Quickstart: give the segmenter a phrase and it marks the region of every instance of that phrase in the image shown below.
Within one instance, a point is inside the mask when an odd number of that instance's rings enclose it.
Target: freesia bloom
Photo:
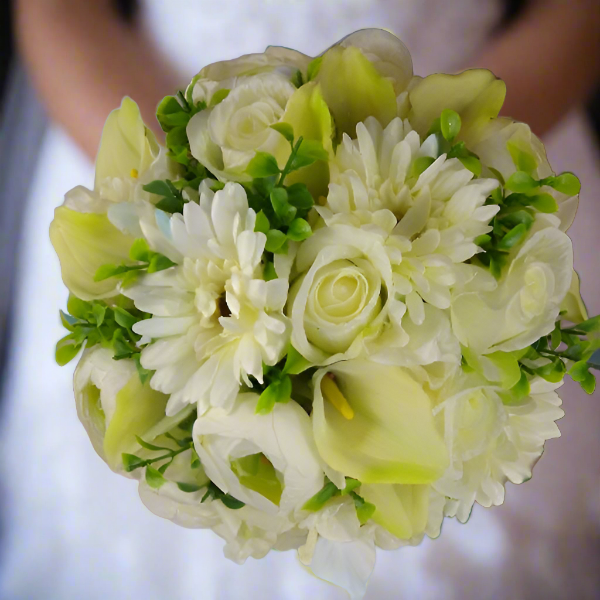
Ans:
[[[151,380],[151,387],[170,395],[167,414],[172,416],[188,404],[198,402],[200,414],[212,406],[232,407],[242,381],[251,387],[250,376],[262,382],[263,364],[274,365],[279,361],[287,345],[288,333],[287,321],[282,312],[286,299],[288,285],[286,280],[263,281],[261,259],[266,239],[264,233],[254,232],[256,213],[250,208],[243,188],[237,184],[227,184],[223,190],[214,193],[207,189],[202,192],[199,204],[192,202],[186,204],[182,215],[174,214],[163,228],[165,240],[173,247],[178,265],[167,270],[145,276],[135,285],[123,291],[139,309],[152,314],[153,318],[139,322],[133,327],[137,334],[158,340],[143,350],[141,360],[143,367],[156,371]]]

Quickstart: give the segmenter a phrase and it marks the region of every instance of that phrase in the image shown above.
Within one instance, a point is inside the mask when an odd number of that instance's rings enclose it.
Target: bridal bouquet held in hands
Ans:
[[[498,115],[506,93],[504,83],[487,70],[414,77],[409,52],[395,36],[383,30],[362,30],[348,36],[315,59],[281,47],[204,67],[186,89],[161,101],[156,116],[167,137],[164,148],[145,126],[135,103],[128,98],[107,118],[97,159],[94,190],[76,186],[56,210],[50,234],[70,296],[61,320],[69,333],[57,343],[56,359],[62,366],[82,352],[74,378],[77,411],[96,451],[116,473],[139,480],[140,498],[151,511],[187,528],[210,528],[225,540],[225,556],[239,563],[278,550],[296,549],[301,562],[319,577],[347,589],[353,599],[363,597],[378,547],[388,550],[438,536],[444,516],[467,522],[474,502],[486,507],[503,503],[505,482],[527,482],[547,440],[560,435],[555,423],[563,414],[556,391],[567,373],[591,394],[600,362],[600,317],[589,318],[581,301],[568,229],[576,213],[580,184],[572,173],[554,174],[541,143],[526,125]]]

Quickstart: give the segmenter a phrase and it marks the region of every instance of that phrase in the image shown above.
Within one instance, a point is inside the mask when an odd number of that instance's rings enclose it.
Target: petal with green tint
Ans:
[[[148,169],[158,154],[159,148],[154,134],[145,126],[137,104],[128,97],[124,97],[120,108],[112,111],[105,123],[96,162],[95,190],[105,178],[131,178],[132,172],[137,172],[136,177]]]
[[[61,272],[63,281],[69,290],[80,299],[88,300],[111,297],[117,294],[117,280],[113,278],[98,282],[94,282],[94,275],[101,265],[126,263],[133,264],[129,257],[129,250],[135,238],[124,234],[111,224],[106,214],[81,213],[62,206],[55,209],[55,216],[50,226],[50,238],[61,264]]]
[[[360,493],[365,500],[375,505],[376,509],[372,517],[375,522],[400,539],[408,540],[423,533],[427,524],[428,517],[430,485],[396,485],[374,484],[368,485],[362,484]]]
[[[359,359],[337,363],[316,373],[314,380],[315,391],[312,420],[315,439],[321,457],[333,469],[366,483],[424,484],[432,482],[439,478],[449,463],[446,448],[434,424],[430,398],[404,368],[382,365]],[[342,399],[333,397],[326,386],[323,394],[322,379],[333,376]]]
[[[562,318],[572,323],[577,324],[588,319],[588,313],[580,292],[580,281],[577,272],[573,270],[572,278],[570,287],[560,307],[562,313],[564,311]]]
[[[506,87],[503,81],[495,77],[493,73],[485,69],[471,69],[458,74],[435,74],[425,77],[410,91],[409,96],[412,107],[409,117],[410,124],[424,137],[434,120],[439,117],[443,110],[448,109],[456,111],[460,116],[462,125],[458,138],[468,143],[476,139],[486,125],[497,116],[503,104],[506,92]]]
[[[325,150],[331,155],[332,151],[333,121],[328,107],[323,97],[321,86],[311,81],[297,90],[288,101],[282,121],[291,125],[296,139],[300,137],[306,140],[316,140],[321,142]],[[329,168],[327,163],[322,160],[292,173],[286,179],[287,186],[299,182],[306,184],[314,198],[327,194],[329,180]]]
[[[374,116],[384,128],[397,114],[396,96],[392,82],[381,75],[359,48],[352,46],[345,48],[338,46],[330,49],[323,55],[323,60],[315,81],[321,84],[323,96],[332,114],[337,127],[337,134],[346,133],[352,137],[356,137],[356,125],[360,122],[364,122],[368,116]]]

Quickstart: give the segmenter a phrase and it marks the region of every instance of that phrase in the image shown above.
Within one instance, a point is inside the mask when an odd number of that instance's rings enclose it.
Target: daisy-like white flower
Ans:
[[[458,159],[439,154],[437,138],[433,134],[421,143],[418,133],[412,130],[408,121],[395,118],[384,130],[373,117],[357,125],[357,140],[345,136],[331,165],[331,182],[326,203],[317,209],[328,226],[339,223],[349,224],[381,233],[386,238],[387,250],[393,265],[395,290],[404,297],[410,318],[419,325],[425,319],[423,301],[445,310],[450,306],[450,289],[458,280],[452,265],[464,262],[479,251],[474,239],[490,231],[489,222],[499,209],[496,205],[484,206],[487,197],[499,183],[494,179],[473,179],[473,173],[464,167]]]
[[[152,314],[152,318],[136,323],[134,330],[148,340],[155,340],[142,351],[141,362],[144,367],[155,371],[150,383],[154,389],[171,395],[166,411],[168,415],[174,415],[187,404],[197,403],[200,415],[211,406],[232,407],[241,383],[252,386],[251,377],[263,382],[263,364],[274,365],[280,360],[288,344],[289,328],[282,311],[287,297],[288,283],[285,279],[263,280],[261,260],[267,236],[254,230],[256,214],[249,206],[245,191],[239,184],[230,183],[215,193],[203,185],[199,203],[187,202],[182,215],[176,213],[170,218],[156,210],[154,225],[141,221],[141,231],[152,231],[151,245],[156,248],[161,237],[160,251],[179,264],[169,269],[142,277],[136,285],[123,290],[139,309]]]
[[[444,429],[451,463],[442,478],[433,484],[435,489],[449,498],[445,510],[446,516],[456,516],[463,523],[468,520],[474,501],[485,507],[503,504],[505,491],[504,486],[507,480],[517,484],[527,481],[531,476],[533,467],[542,453],[546,440],[561,436],[555,421],[563,416],[560,397],[553,391],[562,384],[553,384],[538,378],[531,381],[531,392],[528,398],[515,404],[511,404],[506,392],[476,376],[461,374],[448,388],[449,395],[434,409],[440,426]],[[509,403],[502,403],[503,396]]]

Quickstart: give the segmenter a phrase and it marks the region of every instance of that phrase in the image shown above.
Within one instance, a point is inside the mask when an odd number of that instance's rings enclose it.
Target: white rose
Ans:
[[[288,306],[292,321],[292,344],[303,356],[315,364],[327,364],[358,355],[364,338],[377,332],[391,312],[399,323],[404,311],[404,305],[394,299],[391,264],[383,246],[381,237],[376,234],[344,225],[319,230],[301,246],[297,256],[296,265],[298,271],[303,274],[295,283],[291,291]]]
[[[285,139],[269,126],[281,120],[289,99],[296,89],[286,76],[275,72],[231,79],[232,88],[228,96],[213,108],[208,108],[195,115],[188,123],[187,130],[192,155],[222,181],[247,181],[251,179],[245,172],[246,167],[257,151],[261,151],[280,156],[287,145]]]
[[[222,491],[269,516],[290,516],[323,487],[324,476],[313,439],[310,418],[296,402],[277,404],[268,415],[260,415],[255,413],[258,394],[240,394],[232,412],[228,414],[222,409],[212,408],[195,422],[193,433],[195,447],[208,476]]]
[[[480,354],[486,354],[497,351],[512,352],[526,347],[552,331],[562,302],[570,287],[572,277],[573,261],[572,243],[566,234],[551,226],[534,233],[518,252],[496,290],[487,292],[468,292],[460,295],[455,299],[451,308],[453,330],[461,343]]]

